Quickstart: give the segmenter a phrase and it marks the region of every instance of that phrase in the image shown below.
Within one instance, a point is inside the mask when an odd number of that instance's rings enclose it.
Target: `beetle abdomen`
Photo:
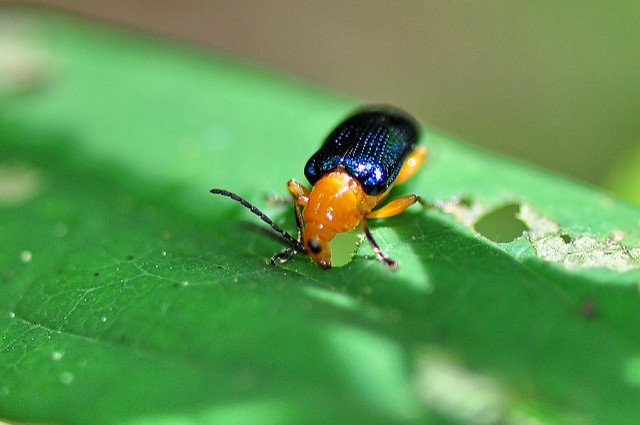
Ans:
[[[385,191],[393,184],[407,155],[413,150],[417,142],[419,131],[415,120],[402,111],[391,107],[370,107],[355,113],[338,126],[327,138],[319,150],[310,158],[305,167],[305,175],[309,181],[313,185],[325,174],[341,166],[361,184],[366,194],[376,195]]]

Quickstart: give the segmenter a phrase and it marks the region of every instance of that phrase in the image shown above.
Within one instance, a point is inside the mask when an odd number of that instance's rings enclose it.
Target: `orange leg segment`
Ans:
[[[303,224],[302,213],[299,207],[305,207],[307,206],[310,190],[294,179],[290,179],[288,183],[288,188],[291,193],[294,197],[294,208],[296,216],[296,220],[298,228],[298,240],[301,240],[301,235]]]
[[[310,195],[310,190],[294,179],[290,179],[287,184],[289,190],[296,200],[303,198],[306,206],[306,201],[308,201],[309,193]]]
[[[421,146],[417,146],[414,151],[410,153],[403,164],[397,177],[395,180],[394,184],[399,184],[407,180],[413,176],[420,168],[424,161],[427,155],[427,151],[425,147]]]
[[[366,218],[386,218],[394,216],[399,214],[406,210],[409,207],[417,202],[418,202],[426,206],[426,202],[418,195],[413,194],[411,195],[406,195],[393,200],[384,206],[374,211],[372,211],[365,215]]]
[[[302,214],[300,208],[306,206],[308,202],[308,198],[310,191],[296,180],[292,179],[287,184],[289,190],[294,197],[294,206],[297,228],[298,226],[298,241],[302,244],[302,237],[303,223]],[[289,260],[297,251],[293,248],[290,247],[275,255],[271,259],[272,264],[278,263],[282,264]]]

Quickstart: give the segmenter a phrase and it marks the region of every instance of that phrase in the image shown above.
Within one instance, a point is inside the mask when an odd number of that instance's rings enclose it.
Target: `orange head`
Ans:
[[[308,222],[304,228],[303,237],[303,242],[309,256],[319,265],[324,268],[328,268],[331,267],[331,249],[328,242],[333,238],[333,235],[327,239],[326,231],[323,232],[323,224],[315,222]]]
[[[331,267],[331,251],[329,244],[337,232],[347,232],[356,228],[366,213],[374,207],[378,200],[374,197],[365,194],[360,183],[342,169],[338,169],[324,176],[316,182],[309,195],[308,201],[303,213],[304,222],[303,237],[303,243],[310,257],[318,264],[324,268]]]

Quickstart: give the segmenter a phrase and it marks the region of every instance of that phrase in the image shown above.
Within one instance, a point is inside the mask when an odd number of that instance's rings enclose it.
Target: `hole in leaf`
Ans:
[[[358,244],[361,240],[357,232],[355,231],[345,233],[338,233],[335,238],[331,241],[332,257],[331,259],[332,267],[341,267],[351,262],[356,252]]]
[[[474,227],[476,231],[485,237],[495,242],[500,243],[511,242],[522,235],[525,231],[529,230],[528,226],[516,216],[520,210],[520,204],[512,203],[500,207],[489,212],[484,215],[475,223]]]

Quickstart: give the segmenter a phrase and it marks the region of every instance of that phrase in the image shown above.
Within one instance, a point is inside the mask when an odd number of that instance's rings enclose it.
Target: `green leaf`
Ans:
[[[416,192],[435,203],[434,209],[412,208],[403,215],[371,224],[385,252],[400,262],[400,270],[391,272],[375,261],[366,242],[347,265],[324,271],[301,254],[279,268],[267,265],[268,258],[283,247],[255,217],[235,203],[207,193],[211,187],[224,187],[243,195],[292,231],[295,225],[291,208],[268,203],[268,195],[286,196],[285,180],[302,177],[302,165],[334,125],[358,104],[296,81],[197,49],[38,10],[4,8],[1,13],[9,29],[2,40],[17,53],[4,61],[22,66],[20,73],[3,73],[0,100],[0,418],[27,423],[103,424],[302,423],[628,423],[640,416],[639,281],[640,211],[594,190],[464,145],[427,127],[423,141],[431,152],[423,171],[390,195]]]

